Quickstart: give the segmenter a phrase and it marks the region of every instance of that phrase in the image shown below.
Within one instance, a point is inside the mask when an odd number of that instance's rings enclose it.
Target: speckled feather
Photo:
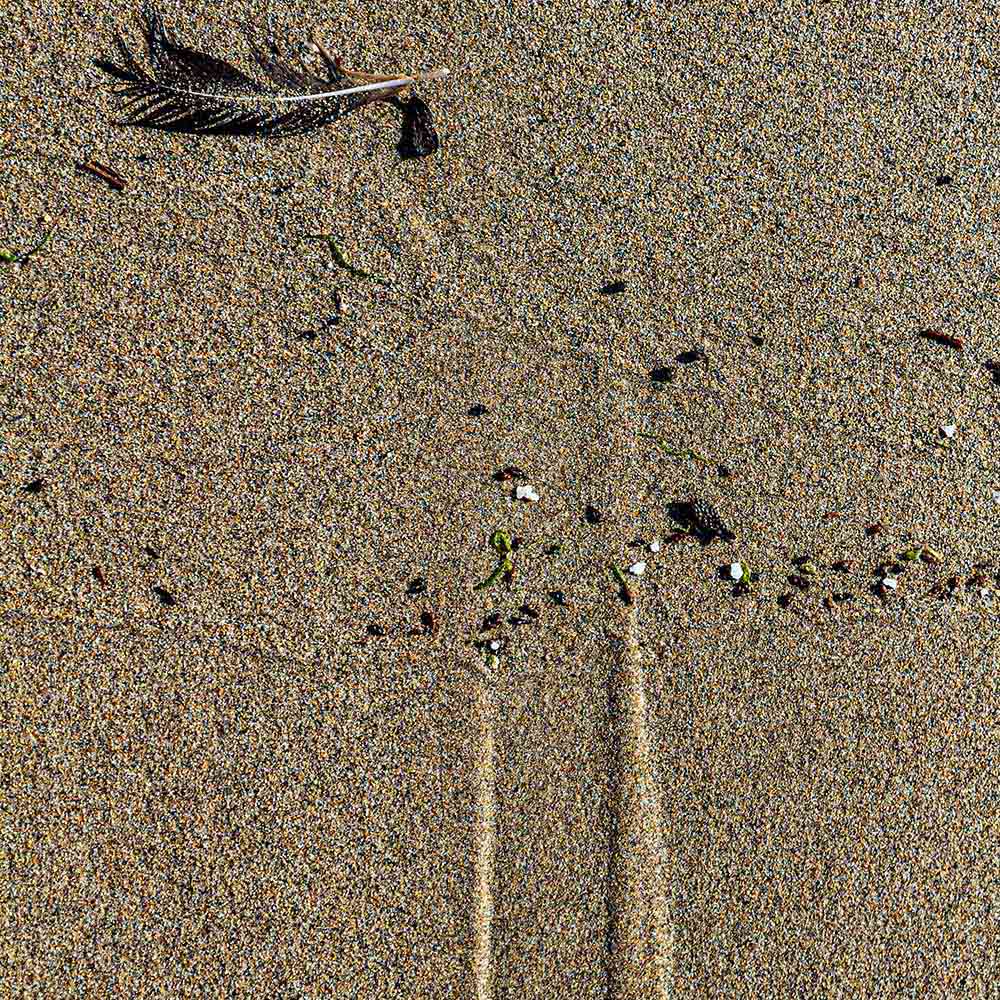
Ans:
[[[95,59],[96,66],[127,84],[114,92],[130,105],[128,116],[118,124],[190,133],[255,135],[266,137],[282,137],[314,131],[376,101],[390,100],[413,81],[409,78],[381,86],[356,81],[325,59],[326,76],[315,73],[297,58],[283,54],[272,37],[258,43],[249,25],[241,27],[256,64],[273,86],[269,88],[224,61],[177,44],[164,27],[160,16],[149,9],[139,16],[152,70],[151,76],[129,51],[120,35],[115,36],[122,65]]]

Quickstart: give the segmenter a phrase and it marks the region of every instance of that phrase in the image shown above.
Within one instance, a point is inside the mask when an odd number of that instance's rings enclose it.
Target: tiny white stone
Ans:
[[[943,425],[941,428],[942,433],[949,438],[954,438],[957,432],[957,426],[953,424]]]
[[[1000,503],[1000,490],[994,490],[992,495],[995,502]]]
[[[501,646],[500,640],[492,640],[489,644],[491,650],[495,652],[499,650]]]
[[[898,579],[891,577],[886,577],[881,581],[884,586],[896,590],[898,586]]]
[[[516,499],[526,499],[530,501],[539,501],[539,496],[531,485],[521,485],[516,487],[515,493]]]
[[[640,576],[645,572],[646,564],[644,561],[640,561],[629,567],[628,572],[635,576]]]
[[[735,581],[738,581],[744,577],[744,569],[740,563],[737,562],[730,565],[729,570],[731,578]]]
[[[649,546],[649,551],[653,553],[657,553],[661,550],[661,545],[658,540],[654,540]]]

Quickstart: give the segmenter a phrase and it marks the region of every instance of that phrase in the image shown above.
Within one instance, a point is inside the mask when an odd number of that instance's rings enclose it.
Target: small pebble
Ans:
[[[673,381],[675,374],[675,369],[668,366],[660,366],[650,371],[649,376],[652,381],[658,383],[665,383]]]
[[[881,580],[882,585],[893,590],[896,590],[898,586],[898,579],[891,577],[886,577]]]
[[[501,612],[494,612],[487,615],[484,619],[481,631],[486,631],[500,626],[502,618]]]
[[[498,651],[501,647],[501,642],[498,640],[492,640],[489,644],[489,648],[494,652]]]
[[[957,432],[957,427],[953,424],[941,426],[941,432],[948,438],[954,438]]]
[[[641,576],[646,571],[646,564],[643,560],[634,564],[627,569],[629,573],[635,576]]]
[[[744,569],[740,563],[737,562],[730,565],[729,570],[730,577],[735,581],[741,580],[744,576]]]
[[[658,553],[661,549],[661,543],[657,540],[655,540],[649,544],[649,551],[652,553]]]
[[[516,487],[515,497],[520,500],[527,500],[534,503],[540,499],[539,494],[535,491],[531,485],[523,485]]]
[[[698,348],[683,352],[677,355],[676,360],[683,364],[690,364],[707,359],[704,351]]]
[[[995,490],[991,493],[995,502],[1000,503],[1000,490]]]

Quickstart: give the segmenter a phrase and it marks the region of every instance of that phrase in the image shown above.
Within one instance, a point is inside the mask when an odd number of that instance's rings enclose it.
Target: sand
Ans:
[[[231,19],[267,20],[303,40],[313,29],[352,66],[375,73],[450,66],[451,77],[422,87],[442,139],[437,155],[400,163],[396,115],[373,107],[316,134],[267,143],[113,128],[116,107],[91,59],[112,56],[116,24],[133,33],[130,5],[82,3],[22,12],[0,42],[2,64],[0,245],[23,252],[55,224],[52,241],[22,265],[0,264],[0,683],[3,687],[4,993],[23,997],[992,997],[998,980],[997,764],[998,402],[993,221],[998,201],[994,27],[970,15],[900,4],[489,4],[167,6],[160,10],[184,43],[247,65]],[[694,496],[711,501],[736,536],[706,545],[671,538],[670,504]],[[499,529],[518,539],[512,581],[474,590],[499,564],[489,536]],[[338,269],[313,233],[333,233],[346,257],[386,285]],[[608,567],[648,563],[626,606]],[[122,192],[74,166],[90,158],[125,177]],[[720,575],[736,560],[756,576],[745,594]],[[962,340],[961,350],[918,335],[931,328]],[[526,481],[539,501],[511,499]],[[526,478],[495,481],[511,465]]]

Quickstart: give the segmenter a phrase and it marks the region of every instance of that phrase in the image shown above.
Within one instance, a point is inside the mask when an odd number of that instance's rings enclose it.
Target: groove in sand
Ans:
[[[620,647],[610,670],[609,689],[611,748],[609,783],[609,812],[611,836],[608,883],[608,937],[609,997],[631,1000],[664,1000],[672,995],[673,930],[667,910],[667,873],[663,858],[662,815],[660,796],[655,781],[646,715],[646,703],[640,655],[630,628],[628,638]]]
[[[493,877],[496,840],[496,785],[494,759],[495,754],[493,700],[489,681],[476,680],[473,685],[476,692],[475,714],[477,721],[477,757],[475,771],[476,818],[474,848],[474,879],[473,966],[476,1000],[491,1000],[493,995],[492,964]]]

